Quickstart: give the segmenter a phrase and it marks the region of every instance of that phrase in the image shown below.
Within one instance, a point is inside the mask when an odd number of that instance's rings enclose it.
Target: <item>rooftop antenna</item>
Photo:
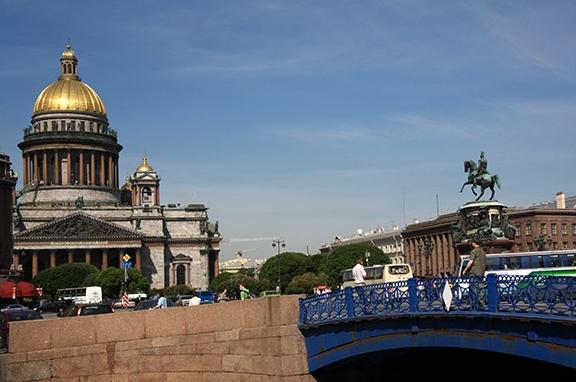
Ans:
[[[403,185],[402,188],[402,206],[403,222],[403,226],[406,227],[406,214],[405,195],[405,185]]]

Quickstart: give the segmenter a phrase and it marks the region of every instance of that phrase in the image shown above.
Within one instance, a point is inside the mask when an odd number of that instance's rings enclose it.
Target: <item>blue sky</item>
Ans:
[[[280,237],[287,242],[287,250],[316,252],[321,244],[357,231],[434,218],[438,194],[440,213],[451,212],[472,198],[471,191],[457,192],[466,179],[462,164],[485,150],[490,172],[500,176],[503,186],[495,198],[513,207],[553,199],[555,192],[576,193],[574,169],[576,130],[576,3],[572,1],[322,1],[273,0],[96,2],[0,0],[0,151],[10,154],[18,172],[22,166],[17,144],[22,140],[22,129],[28,125],[35,98],[59,73],[58,59],[69,37],[79,59],[79,75],[101,95],[122,146],[120,172],[123,177],[134,170],[145,153],[162,178],[161,193],[163,203],[205,202],[228,242],[222,244],[223,259],[242,248],[249,257],[262,258],[275,254],[270,241],[234,241],[239,238]]]

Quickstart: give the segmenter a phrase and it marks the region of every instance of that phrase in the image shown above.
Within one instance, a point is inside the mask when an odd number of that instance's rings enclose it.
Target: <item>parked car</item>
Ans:
[[[8,344],[9,332],[9,322],[28,320],[42,319],[43,317],[37,311],[26,308],[17,308],[15,309],[5,309],[0,312],[0,349],[7,349]]]
[[[215,294],[209,291],[197,291],[197,294],[201,301],[201,304],[214,303],[215,299]]]
[[[71,303],[70,301],[64,300],[50,301],[42,300],[32,305],[33,309],[41,313],[49,312],[53,313],[57,313],[66,309]]]
[[[27,307],[20,304],[12,304],[8,305],[0,310],[2,311],[18,309],[27,309]]]
[[[100,303],[98,304],[73,304],[66,309],[62,312],[57,314],[60,317],[84,316],[91,315],[104,314],[113,313],[114,311],[111,305],[107,304]]]
[[[175,304],[177,306],[188,306],[189,304],[190,299],[194,296],[192,295],[178,295]]]

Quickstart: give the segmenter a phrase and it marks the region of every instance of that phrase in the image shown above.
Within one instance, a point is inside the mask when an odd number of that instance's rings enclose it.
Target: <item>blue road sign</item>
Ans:
[[[131,261],[125,261],[127,262],[123,262],[122,268],[127,269],[132,268],[133,266],[133,262]]]

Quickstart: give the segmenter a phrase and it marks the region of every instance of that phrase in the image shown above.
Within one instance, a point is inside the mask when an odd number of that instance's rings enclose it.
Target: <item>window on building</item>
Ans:
[[[144,187],[142,190],[142,199],[143,203],[151,203],[152,201],[152,192],[150,188],[151,187]]]
[[[177,266],[176,271],[176,284],[179,285],[185,285],[186,283],[186,266],[181,264]]]
[[[551,233],[552,235],[556,235],[557,233],[557,223],[552,223],[551,226]]]
[[[527,223],[525,229],[526,227],[526,236],[530,236],[532,235],[532,231],[531,224],[529,223]]]
[[[517,225],[516,226],[516,237],[519,237],[520,235],[521,229],[521,225],[519,224]]]
[[[563,249],[568,249],[568,242],[564,241],[566,242],[563,242]]]
[[[567,225],[566,223],[562,223],[561,225],[561,229],[562,235],[567,235]]]
[[[576,224],[572,224],[572,234],[575,235],[576,235]]]
[[[543,234],[547,234],[547,228],[546,223],[541,223],[540,226],[540,233]]]

